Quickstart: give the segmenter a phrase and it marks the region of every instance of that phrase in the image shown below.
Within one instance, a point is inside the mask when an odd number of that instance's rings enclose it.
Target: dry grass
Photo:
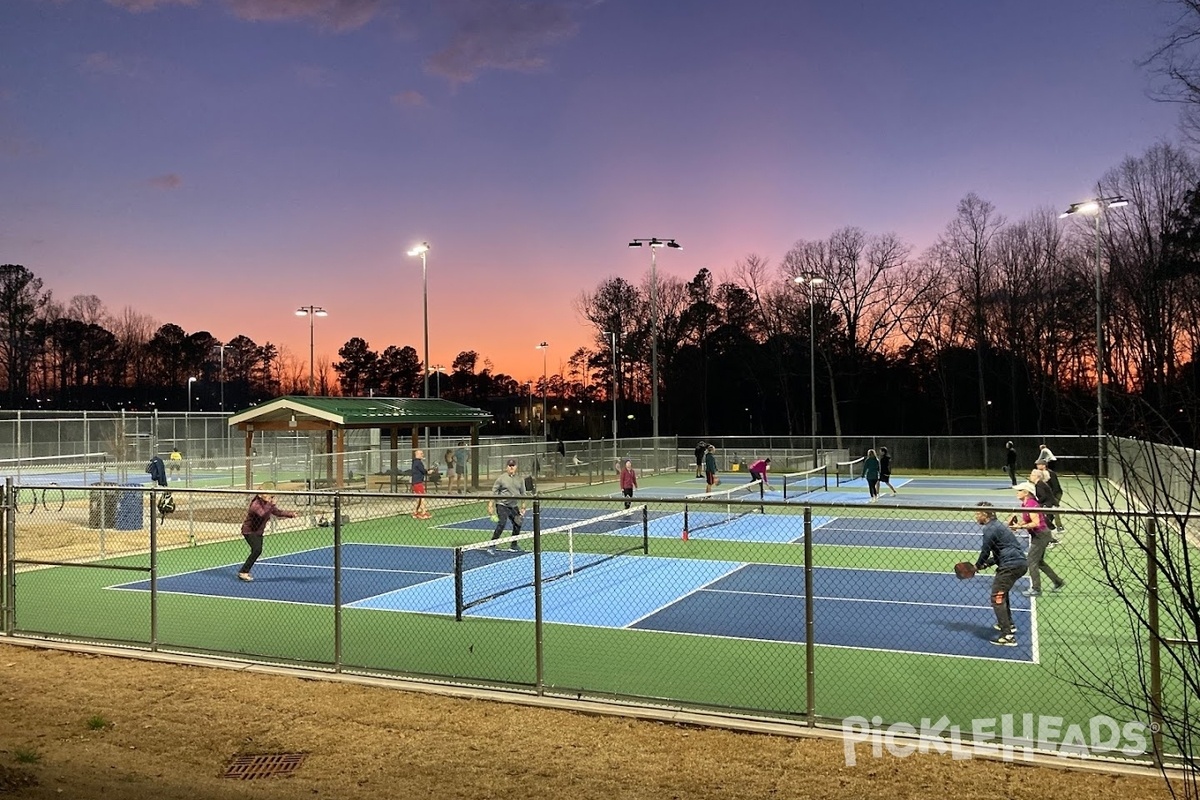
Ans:
[[[0,794],[23,798],[160,798],[164,800],[323,797],[351,800],[384,798],[621,800],[625,798],[920,798],[1061,800],[1168,797],[1162,780],[937,756],[873,759],[862,749],[858,767],[846,767],[840,741],[739,733],[424,694],[377,687],[32,648],[0,642]],[[234,755],[269,752],[308,753],[296,775],[239,782],[219,777]],[[97,717],[109,724],[98,729],[88,723]],[[19,753],[37,754],[34,761],[18,760]]]

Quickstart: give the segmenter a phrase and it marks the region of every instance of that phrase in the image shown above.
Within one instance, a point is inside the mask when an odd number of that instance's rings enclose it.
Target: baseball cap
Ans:
[[[517,466],[517,461],[514,459],[509,459],[507,462],[507,466]]]

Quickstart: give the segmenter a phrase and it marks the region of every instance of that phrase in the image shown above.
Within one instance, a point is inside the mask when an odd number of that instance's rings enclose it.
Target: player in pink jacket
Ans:
[[[634,491],[637,486],[637,477],[630,460],[626,460],[620,473],[620,482],[622,493],[627,499],[625,503],[625,508],[630,509]]]

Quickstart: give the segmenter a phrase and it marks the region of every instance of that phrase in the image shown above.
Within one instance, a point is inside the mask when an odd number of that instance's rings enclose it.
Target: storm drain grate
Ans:
[[[254,755],[236,756],[229,762],[222,777],[246,780],[277,775],[289,775],[299,768],[308,755],[304,753],[276,753]]]

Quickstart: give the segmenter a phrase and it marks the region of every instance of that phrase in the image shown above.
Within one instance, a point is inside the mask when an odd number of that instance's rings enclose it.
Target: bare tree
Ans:
[[[826,300],[828,315],[825,319],[826,345],[821,350],[828,373],[835,432],[840,442],[843,430],[839,411],[837,377],[841,374],[856,375],[870,358],[883,355],[889,349],[889,340],[897,333],[900,320],[897,310],[904,302],[900,272],[908,263],[910,247],[893,234],[869,235],[857,228],[847,227],[835,231],[828,240],[796,243],[785,256],[781,268],[781,277],[807,275],[823,278],[824,282],[817,295]],[[837,371],[834,366],[840,356],[843,361]]]
[[[1180,366],[1192,357],[1193,331],[1186,326],[1187,309],[1195,306],[1196,282],[1169,270],[1162,239],[1172,224],[1172,215],[1185,204],[1187,193],[1195,187],[1200,173],[1195,162],[1178,148],[1160,143],[1138,158],[1127,158],[1120,166],[1106,174],[1098,187],[1102,194],[1121,194],[1131,201],[1127,207],[1105,213],[1101,231],[1109,264],[1108,287],[1112,305],[1105,319],[1110,358],[1105,360],[1106,382],[1139,390],[1160,408],[1166,398],[1163,388],[1177,381]]]
[[[969,192],[958,204],[957,214],[937,241],[940,259],[948,271],[947,278],[955,288],[959,304],[953,316],[956,335],[973,347],[976,355],[979,413],[981,432],[987,440],[987,388],[985,378],[985,365],[989,359],[992,347],[988,334],[986,309],[990,298],[996,290],[997,276],[993,240],[1005,224],[1005,219],[997,213],[994,205]]]

